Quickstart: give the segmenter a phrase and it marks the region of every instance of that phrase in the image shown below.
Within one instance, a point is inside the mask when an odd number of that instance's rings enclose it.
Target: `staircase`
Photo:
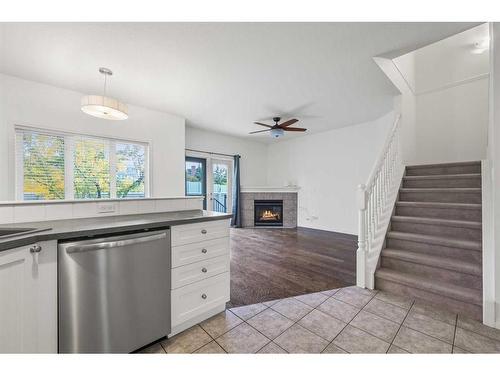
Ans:
[[[454,311],[462,313],[478,320],[482,320],[482,230],[481,191],[481,162],[467,162],[463,163],[407,166],[399,193],[381,254],[379,267],[375,273],[375,285],[377,289],[411,297],[440,305]]]

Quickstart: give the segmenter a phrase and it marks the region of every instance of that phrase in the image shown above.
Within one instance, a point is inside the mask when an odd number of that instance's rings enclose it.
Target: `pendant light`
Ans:
[[[113,74],[111,70],[107,68],[101,67],[99,71],[104,77],[104,86],[103,95],[88,95],[83,97],[81,101],[81,110],[85,113],[92,116],[104,119],[113,120],[124,120],[128,118],[128,110],[127,105],[114,98],[106,96],[107,81],[107,77]]]

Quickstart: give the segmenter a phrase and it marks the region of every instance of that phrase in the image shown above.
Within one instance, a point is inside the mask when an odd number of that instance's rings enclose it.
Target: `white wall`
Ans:
[[[488,77],[464,83],[451,87],[445,88],[416,96],[416,157],[413,163],[433,163],[480,160],[484,159],[486,155],[488,116]]]
[[[300,186],[298,205],[298,226],[334,231],[352,234],[357,234],[357,210],[355,197],[357,187],[360,183],[365,183],[382,148],[388,132],[394,120],[394,112],[390,113],[374,121],[330,131],[306,136],[287,141],[283,141],[269,145],[268,158],[268,185],[273,186],[282,186],[287,182],[292,182]]]
[[[186,126],[185,140],[186,144],[186,148],[204,151],[215,152],[233,155],[237,154],[241,155],[240,163],[241,169],[240,182],[242,186],[265,186],[267,182],[266,178],[267,154],[267,145],[263,143],[203,130]]]
[[[0,200],[13,200],[15,195],[14,172],[14,125],[30,126],[86,134],[97,135],[150,142],[151,146],[150,155],[152,197],[184,196],[184,137],[185,119],[176,116],[131,105],[129,107],[129,119],[122,121],[103,120],[86,115],[80,109],[80,100],[83,94],[76,92],[0,74],[0,175],[2,179],[0,186]]]
[[[471,54],[474,42],[488,39],[488,26],[484,24],[392,60],[393,68],[387,63],[387,69],[382,68],[402,93],[402,101],[403,129],[409,136],[404,137],[405,151],[404,157],[407,164],[419,164],[479,160],[485,159],[486,152],[488,116],[488,78],[489,60],[488,51],[481,54]],[[413,116],[414,121],[405,121]],[[397,78],[398,74],[403,79]]]

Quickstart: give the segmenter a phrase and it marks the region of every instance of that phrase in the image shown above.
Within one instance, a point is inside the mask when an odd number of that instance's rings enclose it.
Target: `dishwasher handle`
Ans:
[[[98,250],[107,249],[148,242],[164,239],[166,238],[166,233],[162,233],[153,235],[140,237],[128,239],[120,239],[112,241],[106,242],[101,242],[93,244],[74,245],[66,248],[66,251],[68,254],[73,253],[79,253]]]

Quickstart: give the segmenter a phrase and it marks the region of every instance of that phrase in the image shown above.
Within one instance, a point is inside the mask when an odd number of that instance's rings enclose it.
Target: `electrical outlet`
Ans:
[[[116,211],[116,204],[114,203],[98,203],[97,209],[98,213],[111,213]]]

